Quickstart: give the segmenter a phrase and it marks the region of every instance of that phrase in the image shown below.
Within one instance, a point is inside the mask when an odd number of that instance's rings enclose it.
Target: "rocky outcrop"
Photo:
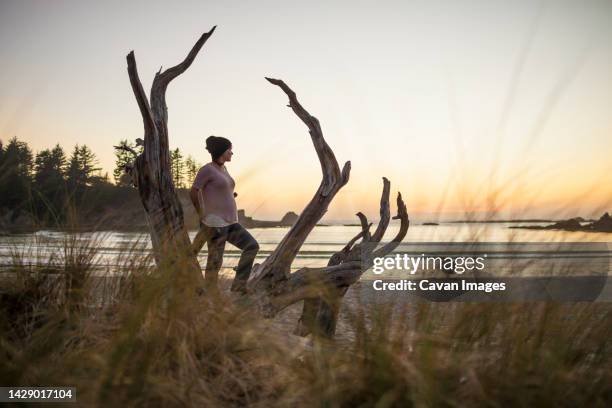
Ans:
[[[294,222],[298,219],[298,215],[294,212],[288,212],[284,215],[280,221],[273,221],[257,220],[245,215],[245,210],[241,209],[242,210],[238,210],[238,222],[246,228],[268,228],[281,227],[292,226]]]
[[[285,214],[282,218],[280,222],[281,226],[292,226],[298,218],[298,214],[294,212],[290,211]]]
[[[559,221],[553,224],[545,226],[521,226],[509,227],[511,228],[522,229],[545,230],[581,231],[592,232],[612,232],[612,218],[607,211],[600,219],[584,225],[585,219],[581,217],[577,217],[566,220]]]
[[[599,220],[595,221],[592,223],[585,226],[585,229],[592,231],[599,232],[612,232],[612,218],[607,211],[603,216],[601,216]]]
[[[572,219],[564,220],[560,221],[548,226],[544,227],[546,229],[559,229],[569,231],[577,231],[581,229],[582,227],[581,223],[580,218],[570,218]]]

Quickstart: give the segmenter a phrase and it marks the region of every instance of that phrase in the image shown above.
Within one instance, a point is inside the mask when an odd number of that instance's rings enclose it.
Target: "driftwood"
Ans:
[[[202,288],[204,283],[200,265],[191,250],[191,244],[184,222],[183,210],[175,190],[170,169],[170,158],[167,121],[168,117],[165,93],[170,82],[189,68],[199,51],[214,31],[216,27],[202,35],[181,63],[162,72],[161,67],[154,78],[148,100],[138,75],[134,51],[127,54],[127,63],[130,82],[143,119],[144,128],[143,153],[137,156],[131,170],[145,210],[151,234],[154,256],[159,269],[176,275],[172,281],[179,288]]]
[[[375,231],[372,235],[366,216],[358,213],[363,230],[341,250],[332,256],[327,266],[319,268],[302,268],[292,274],[290,268],[304,241],[325,213],[336,194],[349,180],[350,162],[346,162],[341,170],[332,150],[324,139],[319,121],[301,106],[294,91],[280,79],[266,78],[270,83],[279,87],[289,98],[289,106],[307,127],[321,166],[322,180],[312,199],[274,251],[260,264],[254,265],[248,284],[248,296],[256,300],[264,315],[273,316],[291,304],[304,301],[303,311],[296,332],[301,335],[312,333],[333,336],[342,296],[372,263],[373,258],[388,254],[402,241],[409,227],[408,214],[400,193],[397,198],[397,217],[400,221],[399,231],[393,239],[383,246],[379,245],[390,221],[390,182],[384,177],[380,208],[380,219]],[[179,281],[191,288],[200,289],[203,285],[202,272],[185,228],[182,208],[175,191],[171,176],[168,141],[167,112],[165,93],[168,84],[190,66],[199,51],[216,28],[201,36],[182,63],[155,75],[149,99],[145,95],[137,73],[134,53],[130,52],[127,57],[129,78],[144,121],[144,152],[136,157],[134,165],[129,168],[138,188],[151,230],[155,259],[160,269],[176,274]]]

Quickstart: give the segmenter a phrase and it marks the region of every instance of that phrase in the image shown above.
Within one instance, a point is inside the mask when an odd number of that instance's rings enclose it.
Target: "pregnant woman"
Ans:
[[[206,139],[206,149],[211,153],[212,161],[201,168],[197,174],[190,192],[191,199],[200,217],[200,230],[194,240],[195,248],[201,248],[205,240],[208,246],[208,257],[205,272],[206,287],[213,290],[217,288],[218,274],[222,264],[225,243],[229,242],[242,251],[238,265],[234,268],[236,275],[231,287],[231,291],[246,292],[246,283],[249,277],[259,246],[254,238],[238,221],[234,190],[235,182],[226,169],[225,163],[230,161],[233,155],[231,142],[227,138],[211,136]]]

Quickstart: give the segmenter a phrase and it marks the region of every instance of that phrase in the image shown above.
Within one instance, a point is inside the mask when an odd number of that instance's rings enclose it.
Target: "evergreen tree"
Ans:
[[[171,170],[175,188],[184,188],[184,169],[183,156],[178,148],[174,149],[176,150],[171,151]]]
[[[113,177],[116,185],[123,186],[131,186],[129,177],[125,177],[124,167],[128,164],[134,161],[134,155],[130,152],[125,150],[119,149],[115,149],[115,154],[116,158],[115,163],[115,168],[113,171]],[[125,146],[131,149],[137,153],[137,154],[141,154],[143,149],[142,146],[137,146],[136,144],[128,142],[126,139],[120,141],[120,146]]]
[[[186,180],[187,186],[191,186],[193,183],[201,165],[200,163],[196,162],[194,158],[190,155],[186,158],[185,164]]]
[[[56,189],[62,186],[64,179],[64,172],[66,164],[66,158],[63,150],[58,143],[53,149],[46,149],[38,153],[36,156],[34,164],[34,176],[35,188],[42,189],[43,186],[47,186],[51,189]]]
[[[102,178],[97,174],[101,169],[97,167],[98,162],[95,155],[91,149],[85,145],[80,146],[77,144],[74,148],[71,156],[69,160],[66,175],[67,184],[72,191],[90,186]]]
[[[81,170],[83,175],[84,182],[88,187],[97,182],[101,182],[103,178],[100,173],[101,169],[100,167],[96,167],[99,163],[95,155],[91,149],[87,145],[82,145],[80,149]]]
[[[46,212],[51,205],[55,210],[61,207],[65,185],[64,174],[66,163],[66,156],[61,146],[58,144],[52,149],[46,149],[38,153],[35,159],[34,166],[35,170],[34,175],[34,183],[32,189],[34,193],[34,197],[42,200],[36,200],[36,207],[39,211]]]
[[[11,209],[21,208],[27,201],[30,197],[30,192],[33,162],[33,154],[27,143],[20,141],[14,136],[2,150],[2,156],[0,168],[0,207],[7,207]]]
[[[71,191],[75,190],[79,186],[84,184],[82,177],[81,167],[80,162],[80,148],[78,144],[74,147],[67,166],[66,173],[66,177],[67,183]]]

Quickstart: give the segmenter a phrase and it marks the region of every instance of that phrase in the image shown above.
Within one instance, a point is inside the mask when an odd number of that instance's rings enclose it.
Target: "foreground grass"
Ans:
[[[94,277],[95,242],[66,241],[63,257],[44,268],[32,268],[16,258],[15,267],[1,275],[0,286],[0,383],[5,386],[76,386],[78,403],[89,406],[372,406],[612,406],[612,306],[604,303],[459,304],[423,302],[406,306],[365,304],[342,311],[355,337],[351,342],[335,343],[314,338],[307,346],[261,319],[251,307],[226,295],[200,297],[170,296],[175,271],[153,272],[147,260],[127,253],[121,266],[122,275],[111,280]]]

